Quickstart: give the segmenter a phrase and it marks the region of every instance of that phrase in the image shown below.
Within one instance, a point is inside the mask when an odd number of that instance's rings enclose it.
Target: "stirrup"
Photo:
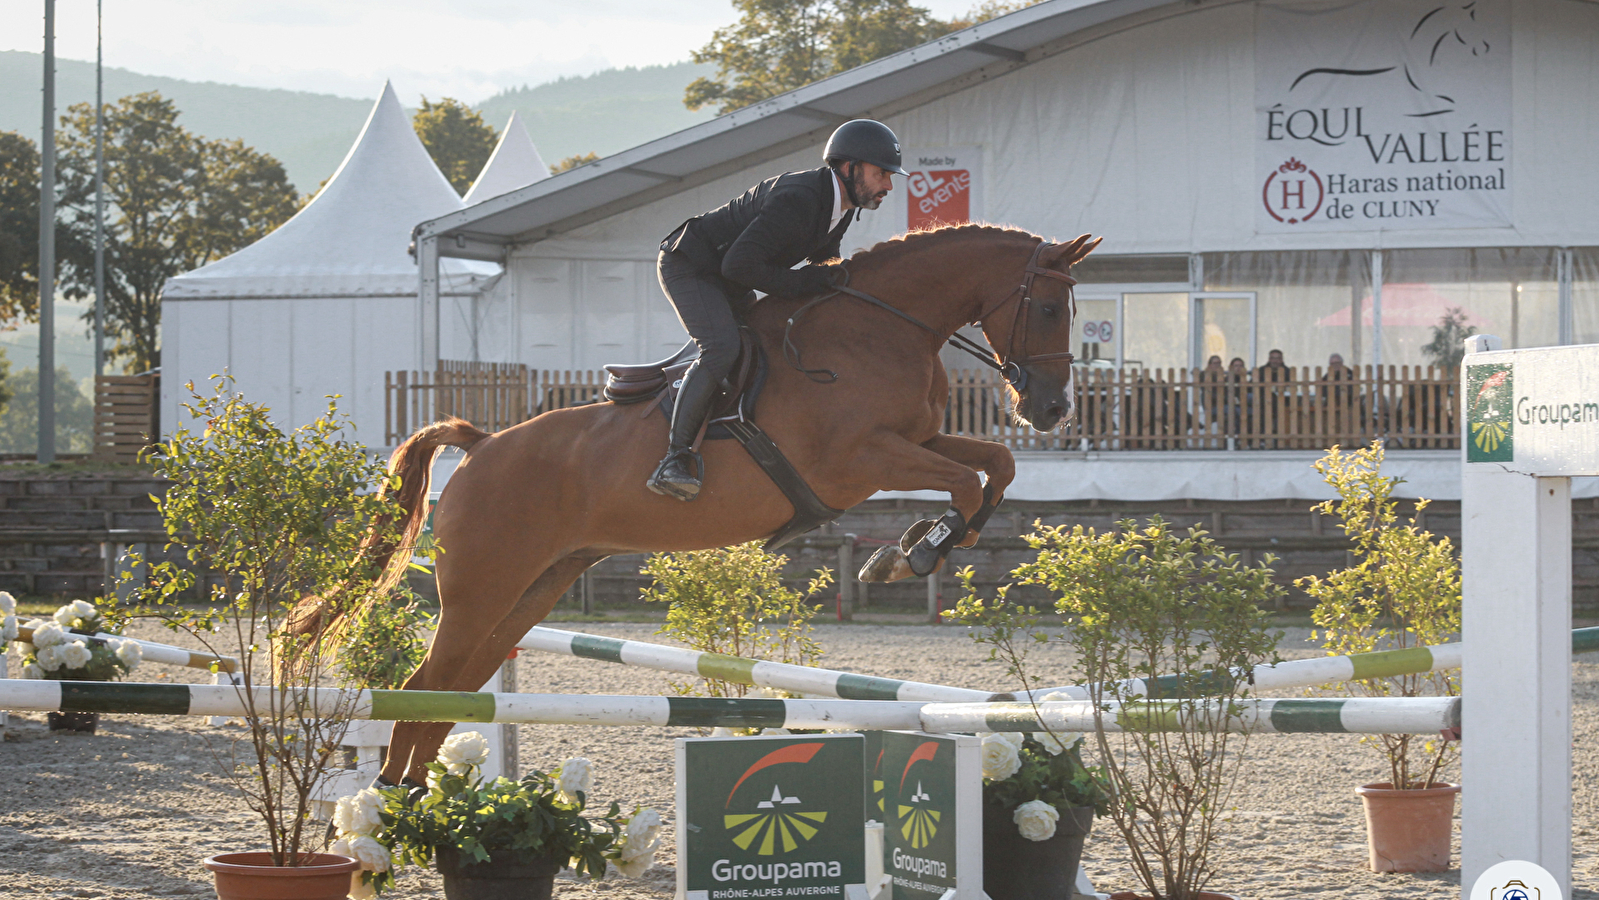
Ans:
[[[687,502],[695,499],[700,491],[704,475],[703,458],[690,447],[669,452],[645,484],[652,492]],[[667,480],[667,470],[675,464],[690,470],[671,473],[679,477]]]

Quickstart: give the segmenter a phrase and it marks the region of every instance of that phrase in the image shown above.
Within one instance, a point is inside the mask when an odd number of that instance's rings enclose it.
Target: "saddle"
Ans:
[[[794,506],[794,516],[765,542],[765,550],[776,550],[844,513],[823,503],[766,433],[753,421],[754,409],[768,373],[767,356],[752,328],[740,327],[740,352],[702,430],[701,440],[736,439]],[[669,423],[682,376],[698,357],[698,347],[691,341],[670,358],[654,363],[632,365],[606,364],[607,380],[604,390],[604,398],[619,405],[647,403],[640,418],[649,417],[658,407]]]

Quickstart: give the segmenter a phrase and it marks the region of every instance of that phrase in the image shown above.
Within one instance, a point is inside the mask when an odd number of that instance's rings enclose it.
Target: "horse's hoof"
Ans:
[[[958,548],[969,548],[975,546],[980,536],[980,532],[973,530],[968,530],[966,536],[954,546]]]
[[[902,562],[904,558],[898,547],[884,546],[878,549],[859,570],[856,578],[862,583],[885,583],[891,580],[896,564]]]

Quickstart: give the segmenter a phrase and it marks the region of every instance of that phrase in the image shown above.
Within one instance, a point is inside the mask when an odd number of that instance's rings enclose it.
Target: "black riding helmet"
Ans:
[[[899,140],[892,130],[882,123],[868,119],[857,119],[845,123],[837,128],[831,136],[824,150],[824,160],[830,164],[840,160],[868,162],[894,174],[907,175],[903,167]]]

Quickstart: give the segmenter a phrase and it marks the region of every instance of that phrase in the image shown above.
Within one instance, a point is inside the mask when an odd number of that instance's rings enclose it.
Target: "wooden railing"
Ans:
[[[1187,450],[1316,449],[1363,444],[1380,437],[1394,447],[1458,449],[1458,381],[1453,370],[1419,367],[1366,367],[1360,370],[1282,369],[1273,380],[1235,379],[1195,370],[1077,369],[1076,377],[1077,416],[1050,434],[1040,434],[1012,419],[1004,383],[986,368],[949,370],[951,390],[944,431],[1003,442],[1015,450]],[[603,372],[535,370],[519,365],[446,362],[435,372],[391,372],[386,374],[386,427],[388,444],[395,445],[417,428],[448,414],[462,417],[489,431],[502,430],[547,410],[600,401]]]

